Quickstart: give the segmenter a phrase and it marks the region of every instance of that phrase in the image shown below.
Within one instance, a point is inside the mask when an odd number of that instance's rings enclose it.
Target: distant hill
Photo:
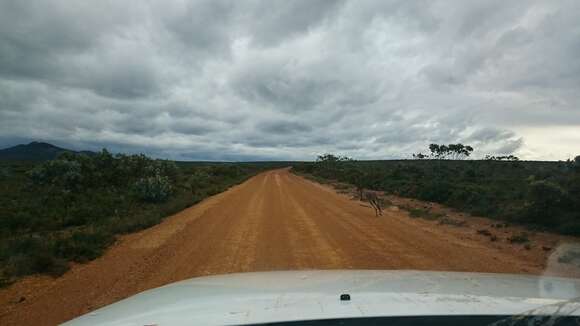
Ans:
[[[0,150],[0,160],[11,160],[34,161],[40,161],[54,159],[60,154],[64,152],[81,153],[91,155],[95,152],[85,151],[79,152],[59,147],[48,143],[40,142],[32,142],[28,144],[22,144]]]

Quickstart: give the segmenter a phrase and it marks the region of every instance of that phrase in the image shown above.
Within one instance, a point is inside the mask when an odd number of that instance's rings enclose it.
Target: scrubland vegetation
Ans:
[[[40,163],[4,161],[0,163],[0,283],[7,284],[21,276],[39,273],[60,275],[68,269],[71,262],[86,262],[99,256],[114,241],[116,235],[140,230],[158,223],[165,217],[226,189],[265,169],[272,168],[274,163],[176,163],[171,161],[155,160],[142,155],[114,155],[104,150],[94,155],[63,153],[56,159]]]
[[[295,164],[294,171],[309,174],[319,178],[352,184],[360,189],[364,188],[381,191],[391,194],[439,203],[476,215],[527,225],[533,228],[549,230],[568,235],[580,235],[580,155],[573,160],[556,162],[520,161],[516,156],[488,156],[483,160],[466,160],[474,149],[460,144],[442,145],[431,144],[430,148],[431,154],[415,154],[413,160],[369,161],[359,161],[330,154],[321,155],[316,162]],[[416,211],[410,214],[420,215],[424,213]]]
[[[163,218],[222,191],[263,170],[289,165],[285,162],[271,163],[224,163],[178,162],[151,159],[143,155],[114,155],[104,150],[95,154],[62,153],[57,159],[37,163],[6,161],[0,163],[0,283],[6,284],[25,275],[40,273],[59,275],[65,272],[72,262],[86,262],[100,256],[106,248],[114,242],[117,235],[137,231],[159,223]],[[353,185],[359,189],[369,189],[422,200],[440,203],[472,214],[572,235],[580,235],[580,156],[573,160],[557,162],[520,161],[516,156],[488,156],[483,160],[468,160],[474,148],[460,144],[441,145],[431,144],[428,154],[416,153],[413,160],[359,161],[330,154],[321,155],[316,162],[292,163],[294,171],[320,179],[331,180]],[[413,209],[409,216],[442,220],[428,211]],[[525,242],[526,236],[512,238],[515,243]],[[457,221],[444,220],[440,223],[452,224]]]

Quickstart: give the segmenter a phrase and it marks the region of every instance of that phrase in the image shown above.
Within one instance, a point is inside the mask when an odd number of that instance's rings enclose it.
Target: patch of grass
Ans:
[[[428,220],[437,220],[442,218],[445,217],[445,214],[439,213],[432,213],[430,209],[409,207],[405,209],[407,209],[409,213],[410,217],[416,218],[420,218]]]
[[[507,239],[510,243],[515,244],[519,244],[528,243],[530,242],[529,235],[525,232],[521,232],[521,233],[514,235],[511,236]]]
[[[408,208],[409,216],[411,217],[418,218],[426,216],[428,212],[424,209],[418,208]]]
[[[443,217],[439,220],[438,224],[445,225],[457,226],[458,227],[464,226],[468,223],[464,220],[453,219],[448,217]]]

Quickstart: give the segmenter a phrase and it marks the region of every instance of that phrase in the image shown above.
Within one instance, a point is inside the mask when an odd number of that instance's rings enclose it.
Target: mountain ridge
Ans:
[[[37,141],[33,141],[27,144],[21,144],[6,148],[0,150],[0,160],[11,160],[34,161],[50,160],[55,158],[60,154],[66,152],[91,155],[95,152],[87,151],[76,151],[60,147],[46,142]]]

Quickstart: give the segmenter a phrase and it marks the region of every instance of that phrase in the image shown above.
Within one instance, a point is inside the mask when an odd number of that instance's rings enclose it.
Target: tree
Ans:
[[[450,144],[447,146],[448,152],[446,156],[456,160],[461,159],[468,158],[473,151],[472,147],[468,145],[464,145],[460,143],[456,143],[458,144]]]
[[[334,154],[326,153],[325,154],[319,155],[318,154],[316,162],[329,162],[333,163],[334,162],[338,162],[353,161],[353,159],[346,156],[335,156]]]
[[[332,154],[328,153],[320,155],[318,155],[316,162],[318,165],[323,167],[324,168],[335,168],[339,163],[353,161],[353,159],[345,156],[336,156]]]
[[[316,162],[316,169],[320,171],[323,176],[327,178],[335,178],[338,176],[340,168],[342,163],[347,162],[354,161],[350,158],[345,156],[336,156],[332,154],[327,153],[318,156]]]
[[[426,159],[428,156],[424,154],[420,153],[416,153],[418,154],[412,154],[414,160],[415,159],[422,160],[422,159]]]
[[[448,150],[446,145],[430,144],[429,147],[430,153],[431,151],[430,157],[436,159],[443,159]]]
[[[577,155],[572,162],[572,167],[576,172],[580,172],[580,155]]]
[[[430,157],[434,159],[455,159],[453,160],[463,159],[469,157],[473,151],[473,147],[459,143],[455,144],[444,145],[434,144],[430,144],[429,147],[430,153],[431,151]]]
[[[546,225],[555,224],[556,222],[553,216],[559,216],[561,211],[566,208],[570,203],[569,193],[559,185],[553,182],[544,180],[540,180],[538,181],[532,181],[529,186],[529,190],[526,205],[528,217],[535,223]]]
[[[501,156],[495,156],[487,154],[484,159],[486,160],[493,161],[510,161],[514,162],[519,161],[519,159],[518,157],[513,155]]]

